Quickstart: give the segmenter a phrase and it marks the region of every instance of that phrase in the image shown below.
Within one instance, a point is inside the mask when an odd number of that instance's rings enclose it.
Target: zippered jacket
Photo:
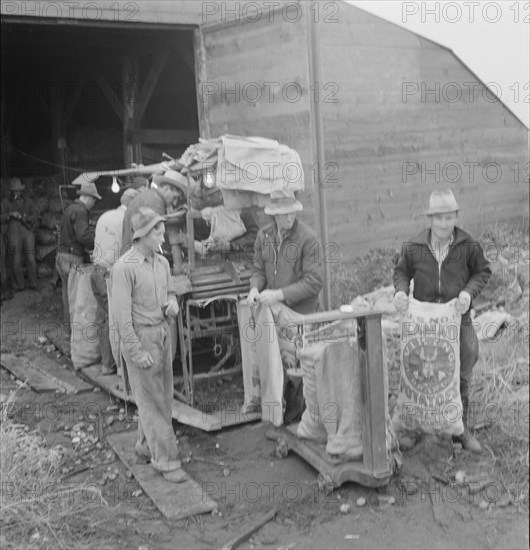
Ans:
[[[76,200],[66,207],[61,221],[60,230],[60,243],[59,252],[68,253],[83,257],[84,250],[91,251],[94,246],[95,230],[89,226],[89,211],[86,205],[80,200]]]
[[[317,236],[306,224],[296,219],[291,229],[281,242],[275,222],[264,227],[258,232],[254,247],[254,258],[251,282],[251,288],[256,287],[260,292],[265,289],[282,289],[286,305],[295,311],[304,314],[315,312],[318,308],[318,295],[323,286],[323,251]]]
[[[445,303],[457,297],[462,290],[468,291],[472,299],[476,298],[487,283],[491,275],[490,265],[484,255],[481,245],[472,237],[460,228],[455,227],[454,238],[447,255],[440,267],[430,246],[431,230],[427,229],[423,231],[417,236],[403,244],[402,249],[394,270],[393,279],[395,292],[404,291],[408,296],[409,292],[410,281],[414,280],[413,297],[419,301]]]

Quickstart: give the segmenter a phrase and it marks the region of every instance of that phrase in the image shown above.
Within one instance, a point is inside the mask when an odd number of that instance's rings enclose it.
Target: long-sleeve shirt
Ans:
[[[140,360],[144,353],[137,332],[138,326],[156,326],[164,321],[164,314],[163,307],[169,297],[175,297],[175,293],[171,289],[171,280],[169,262],[161,255],[156,253],[149,257],[143,256],[134,245],[129,251],[120,257],[111,270],[111,281],[110,308],[112,312],[112,320],[120,338],[120,345],[130,359],[134,363]]]
[[[414,298],[421,301],[445,303],[457,297],[462,290],[468,291],[473,301],[486,285],[491,275],[490,265],[484,256],[482,248],[478,242],[460,228],[456,227],[453,240],[449,247],[445,257],[439,265],[431,246],[430,230],[425,230],[418,236],[404,243],[393,276],[395,291],[403,291],[409,295],[410,280],[414,280]]]
[[[122,238],[122,242],[120,254],[123,254],[131,245],[134,232],[132,226],[132,216],[137,212],[140,207],[148,207],[152,209],[159,215],[164,216],[167,214],[167,206],[162,196],[157,189],[149,189],[139,194],[129,203],[123,219]]]
[[[121,205],[116,209],[110,210],[102,214],[97,221],[95,232],[94,253],[94,263],[103,267],[110,269],[119,258],[122,245],[122,231],[123,221],[126,210],[126,206]]]
[[[258,233],[254,247],[254,259],[250,286],[257,288],[260,292],[265,289],[281,289],[287,305],[296,312],[304,314],[311,313],[317,310],[318,304],[318,295],[323,285],[323,267],[322,248],[315,233],[306,224],[296,219],[294,225],[286,235],[280,238],[275,222],[261,229]]]
[[[95,233],[89,224],[89,211],[86,205],[80,200],[76,200],[65,209],[61,222],[60,229],[60,243],[59,252],[71,253],[82,257],[84,249],[93,250]]]

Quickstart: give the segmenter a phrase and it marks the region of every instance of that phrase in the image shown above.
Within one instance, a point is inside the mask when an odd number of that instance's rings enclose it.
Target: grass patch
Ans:
[[[370,292],[376,289],[392,284],[394,261],[397,251],[393,249],[374,249],[363,255],[349,262],[340,261],[331,264],[331,309],[337,308],[343,304],[348,304],[356,297]]]
[[[47,446],[44,440],[38,433],[30,431],[24,425],[16,423],[7,415],[15,396],[12,394],[9,401],[4,404],[0,421],[0,547],[5,550],[24,548],[27,549],[88,548],[92,546],[91,530],[85,517],[87,510],[104,503],[99,488],[92,485],[61,482],[60,469],[62,457],[60,452]]]

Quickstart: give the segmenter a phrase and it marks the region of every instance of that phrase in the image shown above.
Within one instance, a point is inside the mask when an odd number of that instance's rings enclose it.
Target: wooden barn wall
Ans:
[[[324,124],[326,162],[333,163],[329,168],[326,193],[329,222],[329,240],[339,243],[345,260],[374,247],[399,246],[401,241],[426,225],[426,218],[421,213],[426,206],[430,192],[435,188],[452,187],[461,208],[461,226],[474,230],[487,223],[520,220],[523,215],[528,216],[528,184],[522,181],[528,177],[527,129],[503,104],[493,98],[475,76],[450,51],[351,6],[342,4],[335,23],[320,22],[319,27],[322,64],[322,87],[327,85],[328,94],[321,94]],[[470,83],[476,83],[474,97],[469,93]],[[438,95],[420,92],[428,90],[440,90]],[[405,85],[410,93],[405,98],[402,90]]]
[[[291,23],[279,18],[273,24],[266,20],[258,24],[234,25],[204,32],[205,73],[206,78],[202,88],[212,90],[203,94],[202,100],[206,102],[207,123],[212,137],[228,133],[239,135],[260,136],[274,139],[291,147],[299,153],[303,164],[306,188],[300,198],[304,204],[304,211],[301,217],[313,225],[316,219],[316,205],[311,173],[312,145],[306,26],[303,19],[296,23]]]

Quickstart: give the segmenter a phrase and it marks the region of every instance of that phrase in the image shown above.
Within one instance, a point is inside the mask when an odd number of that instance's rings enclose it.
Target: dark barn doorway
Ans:
[[[68,184],[82,171],[124,167],[132,162],[148,164],[161,161],[163,151],[174,157],[180,155],[189,143],[197,141],[199,133],[193,38],[193,27],[172,28],[161,25],[136,25],[127,27],[108,24],[84,24],[78,21],[67,23],[37,21],[30,18],[14,21],[4,18],[2,25],[2,91],[1,96],[2,118],[2,178],[13,176],[32,178],[55,176],[61,184]]]

